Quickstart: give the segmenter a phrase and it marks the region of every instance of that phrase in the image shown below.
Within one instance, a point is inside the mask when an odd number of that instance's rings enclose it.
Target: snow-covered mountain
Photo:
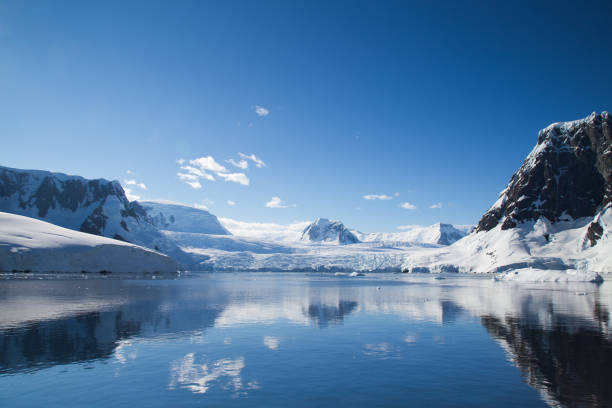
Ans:
[[[335,243],[343,245],[346,244],[353,244],[359,242],[359,241],[355,235],[345,227],[343,223],[339,221],[331,221],[326,218],[318,218],[311,224],[304,229],[301,237],[301,241],[315,243]]]
[[[517,276],[534,273],[533,269],[586,271],[607,273],[612,271],[612,152],[612,118],[608,112],[594,113],[584,119],[550,125],[539,133],[537,143],[491,208],[484,214],[474,233],[447,248],[428,250],[410,256],[404,264],[404,269],[410,271],[432,271],[495,272],[513,269],[525,269],[512,274]]]
[[[223,227],[216,216],[207,211],[200,209],[176,203],[161,201],[139,201],[138,203],[145,209],[147,221],[159,229],[168,231],[192,233],[222,235],[230,235],[230,231]]]
[[[172,257],[184,266],[192,262],[191,256],[182,251],[175,243],[159,231],[157,227],[148,221],[145,209],[139,204],[128,200],[119,182],[102,179],[89,180],[82,177],[37,170],[20,170],[0,166],[0,211],[17,214],[42,220],[70,229],[129,242],[159,251]]]
[[[387,233],[364,233],[353,230],[354,235],[362,242],[377,244],[381,246],[407,247],[416,246],[432,246],[449,245],[457,241],[467,235],[472,228],[468,226],[464,226],[460,229],[450,224],[438,223],[430,226],[412,226],[406,230],[401,232]]]
[[[0,212],[0,271],[64,272],[71,273],[89,272],[140,273],[173,273],[177,271],[177,264],[169,257],[151,250],[121,241],[64,228],[29,217]]]

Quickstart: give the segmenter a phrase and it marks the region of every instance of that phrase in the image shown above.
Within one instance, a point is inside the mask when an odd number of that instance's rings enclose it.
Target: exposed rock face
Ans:
[[[439,237],[436,243],[440,245],[450,245],[455,242],[467,235],[466,233],[456,228],[451,224],[440,223],[434,225],[439,232]]]
[[[129,217],[137,218],[139,213],[145,213],[137,203],[129,203],[121,186],[116,180],[111,182],[103,179],[89,180],[80,177],[42,171],[21,170],[0,167],[0,210],[41,219],[77,230],[98,235],[104,235],[108,218],[104,211],[104,205],[110,200],[116,201],[122,218]]]
[[[340,244],[349,244],[358,243],[359,241],[356,236],[345,227],[341,221],[331,221],[325,218],[318,218],[303,231],[301,239],[303,241],[316,242],[336,242]]]
[[[539,132],[538,142],[521,167],[512,177],[507,187],[501,194],[497,202],[484,214],[475,231],[489,231],[502,222],[502,229],[512,229],[519,223],[545,217],[552,222],[588,217],[593,217],[597,211],[612,202],[612,117],[607,111],[600,114],[594,113],[584,119],[568,122],[554,124]],[[594,226],[592,244],[596,243],[598,231]]]

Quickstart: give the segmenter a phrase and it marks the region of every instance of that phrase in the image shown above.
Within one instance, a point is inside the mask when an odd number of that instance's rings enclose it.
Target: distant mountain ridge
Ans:
[[[304,229],[300,240],[304,242],[321,243],[337,243],[342,245],[358,243],[359,241],[355,235],[345,227],[343,223],[339,221],[331,221],[326,218],[318,218],[311,224]]]
[[[378,243],[382,245],[393,246],[399,246],[430,245],[434,246],[439,245],[449,245],[466,236],[472,228],[471,226],[464,226],[460,229],[450,224],[441,223],[437,223],[430,226],[414,226],[402,232],[386,233],[362,233],[357,231],[353,231],[360,241],[366,243]]]

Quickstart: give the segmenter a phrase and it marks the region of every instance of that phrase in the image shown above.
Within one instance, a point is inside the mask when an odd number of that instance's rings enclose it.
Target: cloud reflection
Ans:
[[[188,353],[183,358],[176,360],[171,363],[171,379],[169,385],[169,389],[174,389],[178,386],[187,389],[193,393],[202,394],[206,393],[212,386],[216,385],[239,394],[244,393],[248,390],[258,388],[257,382],[252,381],[244,385],[241,376],[241,371],[245,366],[244,357],[240,357],[235,359],[226,358],[215,361],[210,364],[205,363],[201,364],[196,363],[196,358],[195,353]]]

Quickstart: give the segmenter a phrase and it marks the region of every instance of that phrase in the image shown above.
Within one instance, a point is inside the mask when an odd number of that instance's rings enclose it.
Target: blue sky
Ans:
[[[399,225],[430,224],[439,221],[461,224],[475,223],[493,202],[537,140],[537,131],[552,122],[581,118],[594,111],[610,110],[612,51],[612,8],[609,2],[482,2],[234,1],[230,2],[110,1],[0,1],[0,21],[0,164],[12,167],[44,169],[89,177],[142,182],[148,189],[126,184],[134,196],[205,205],[216,215],[247,221],[270,221],[282,223],[328,216],[364,231],[394,231]],[[364,199],[386,195],[388,199]]]

